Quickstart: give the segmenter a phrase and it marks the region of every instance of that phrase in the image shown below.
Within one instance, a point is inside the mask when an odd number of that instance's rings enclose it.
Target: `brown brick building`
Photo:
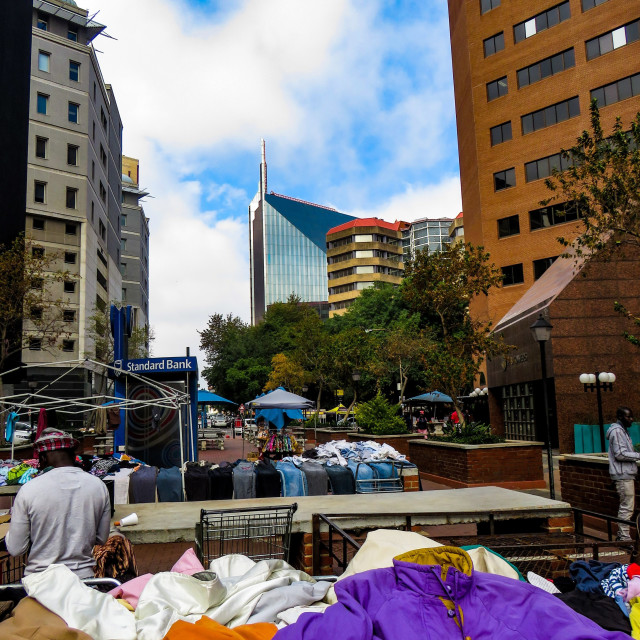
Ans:
[[[560,161],[559,150],[572,146],[580,133],[589,126],[589,106],[592,96],[598,99],[605,131],[611,129],[617,115],[627,124],[640,108],[640,2],[636,0],[539,0],[533,3],[522,0],[449,0],[451,38],[465,234],[466,241],[485,246],[497,266],[504,270],[505,285],[475,307],[475,311],[497,323],[546,269],[561,250],[556,238],[575,236],[577,226],[558,210],[542,209],[540,201],[549,196],[543,179]]]

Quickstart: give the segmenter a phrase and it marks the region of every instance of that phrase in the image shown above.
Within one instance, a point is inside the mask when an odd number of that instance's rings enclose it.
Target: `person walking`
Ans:
[[[609,441],[609,473],[615,485],[620,500],[618,514],[618,518],[628,520],[632,518],[635,506],[635,480],[638,470],[637,462],[640,458],[640,453],[635,451],[628,430],[633,422],[633,413],[630,408],[622,406],[617,409],[616,415],[617,421],[608,428],[606,436]],[[632,541],[629,525],[619,523],[616,540],[623,541]]]

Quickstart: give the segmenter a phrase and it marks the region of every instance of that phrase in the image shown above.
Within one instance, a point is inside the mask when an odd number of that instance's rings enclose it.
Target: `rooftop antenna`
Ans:
[[[265,140],[261,138],[261,156],[260,179],[260,184],[261,200],[267,193],[267,174],[266,153],[266,149]]]

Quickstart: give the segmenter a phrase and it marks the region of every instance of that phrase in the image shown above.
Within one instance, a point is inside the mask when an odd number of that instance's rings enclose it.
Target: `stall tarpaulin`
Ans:
[[[282,388],[278,388],[251,401],[245,404],[256,410],[256,418],[262,417],[266,420],[270,422],[279,429],[283,428],[285,415],[290,419],[305,419],[300,409],[312,409],[316,405],[313,401],[287,391]]]

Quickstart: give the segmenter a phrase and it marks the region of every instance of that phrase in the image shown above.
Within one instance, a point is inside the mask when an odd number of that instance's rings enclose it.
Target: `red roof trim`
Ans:
[[[327,235],[335,233],[352,228],[359,227],[379,227],[390,230],[398,231],[403,229],[408,224],[402,221],[398,221],[391,223],[381,219],[372,217],[368,218],[360,218],[342,224],[331,229],[327,233]]]

